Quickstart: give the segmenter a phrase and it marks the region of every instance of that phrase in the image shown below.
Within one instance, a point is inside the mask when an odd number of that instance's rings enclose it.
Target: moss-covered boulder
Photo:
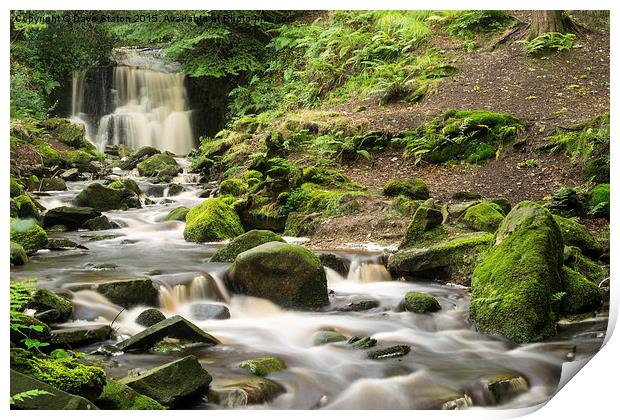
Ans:
[[[584,254],[592,258],[599,258],[603,252],[603,247],[592,235],[585,227],[573,219],[565,218],[561,216],[553,215],[554,219],[558,225],[562,234],[563,240],[565,245],[578,247]]]
[[[412,291],[406,294],[404,300],[404,307],[407,311],[412,312],[419,313],[436,312],[441,310],[441,306],[435,297],[429,294]]]
[[[97,406],[90,401],[82,397],[65,392],[44,382],[38,380],[17,371],[11,369],[10,374],[10,392],[11,396],[36,389],[47,392],[47,394],[39,395],[34,398],[25,398],[15,401],[11,404],[11,408],[15,408],[23,410],[96,410]]]
[[[603,299],[602,294],[596,283],[589,280],[577,272],[563,265],[562,270],[562,282],[564,295],[560,299],[560,313],[568,315],[581,313],[595,310],[601,307]]]
[[[29,304],[29,308],[36,310],[35,317],[37,316],[37,313],[53,310],[57,315],[48,321],[58,322],[59,323],[64,322],[70,318],[73,308],[73,304],[68,300],[46,289],[38,289],[33,293]]]
[[[422,237],[425,232],[441,224],[443,220],[443,216],[441,211],[421,205],[417,208],[411,221],[408,226],[404,238],[399,247],[399,249],[403,249],[411,247]]]
[[[185,207],[178,207],[178,208],[171,210],[165,218],[164,220],[167,221],[186,221],[186,218],[187,214],[190,210],[189,208]]]
[[[226,195],[239,196],[243,194],[247,191],[248,185],[245,180],[237,178],[231,178],[221,182],[219,185],[219,195]]]
[[[462,217],[462,221],[469,227],[474,230],[480,231],[495,232],[504,218],[503,210],[496,204],[488,202],[482,202],[467,208]]]
[[[11,176],[10,179],[10,197],[13,198],[23,194],[24,190],[24,186]]]
[[[172,155],[164,153],[158,153],[137,164],[138,171],[140,176],[154,177],[159,176],[175,176],[183,170],[181,168]]]
[[[88,221],[94,218],[101,216],[100,212],[91,207],[84,207],[62,206],[48,210],[43,217],[43,226],[47,228],[58,225],[62,225],[71,230],[76,230],[82,226]]]
[[[98,183],[91,183],[74,198],[73,203],[75,206],[86,207],[90,207],[98,211],[105,211],[121,209],[136,208],[142,207],[140,201],[134,192],[128,189],[124,189],[120,190],[106,187]]]
[[[62,118],[53,118],[45,120],[39,122],[39,125],[45,128],[50,137],[59,142],[76,149],[86,146],[87,141],[85,138],[85,126],[82,124],[73,124],[70,120]]]
[[[211,262],[233,262],[239,254],[257,246],[270,242],[281,242],[285,243],[284,239],[271,231],[267,230],[252,230],[233,239],[226,245],[217,251],[211,258]]]
[[[112,229],[114,227],[106,215],[100,215],[102,216],[95,217],[85,222],[81,227],[88,230],[95,231]]]
[[[403,181],[401,180],[393,180],[386,183],[383,189],[383,194],[387,196],[394,197],[399,195],[403,195],[413,199],[425,200],[429,198],[430,196],[428,189],[424,181],[418,178]]]
[[[118,190],[122,190],[126,189],[133,192],[137,195],[139,195],[142,193],[137,183],[132,179],[117,179],[107,185],[107,187]]]
[[[569,246],[564,249],[564,265],[579,273],[588,279],[594,282],[599,282],[607,276],[607,272],[599,265],[594,261],[584,255],[579,248]]]
[[[46,232],[36,223],[34,219],[16,219],[10,218],[10,237],[11,241],[21,245],[27,254],[35,253],[36,251],[45,247],[47,243],[48,239]]]
[[[128,386],[137,392],[153,399],[163,405],[172,408],[180,406],[184,403],[197,399],[205,394],[212,379],[211,375],[201,366],[197,358],[191,355],[144,372],[138,376],[131,376],[121,379],[120,383]]]
[[[28,258],[26,253],[23,247],[19,244],[15,242],[11,241],[10,244],[10,264],[17,266],[26,264],[28,262]]]
[[[81,396],[93,402],[101,393],[106,381],[106,374],[101,368],[84,364],[74,359],[56,359],[44,357],[39,358],[35,357],[32,362],[30,375],[34,378],[69,393]]]
[[[470,308],[470,317],[480,331],[493,334],[501,334],[516,342],[529,342],[541,340],[554,334],[557,317],[558,305],[553,298],[554,294],[562,291],[561,273],[563,262],[563,244],[561,232],[550,213],[542,207],[534,203],[525,201],[518,204],[507,216],[497,231],[495,244],[475,270],[472,277],[472,298]]]
[[[595,216],[604,217],[609,219],[610,215],[610,184],[599,184],[592,190],[590,194],[589,209],[589,213]]]
[[[269,356],[260,358],[242,361],[239,365],[239,367],[248,370],[252,374],[258,376],[266,376],[272,373],[280,371],[285,370],[287,367],[284,361],[278,357],[272,356]]]
[[[186,223],[184,231],[184,239],[191,242],[202,242],[219,241],[236,237],[244,233],[241,222],[237,214],[231,206],[218,199],[210,198],[188,212],[186,216]]]
[[[157,309],[153,308],[149,308],[141,312],[138,316],[135,321],[138,324],[146,327],[150,327],[166,319],[165,315]]]
[[[233,292],[264,298],[288,308],[317,308],[328,304],[326,274],[318,257],[305,247],[277,242],[270,242],[253,248],[238,255],[226,275],[226,283]]]
[[[11,199],[11,217],[14,217],[24,219],[29,219],[27,218],[36,219],[39,217],[39,209],[35,203],[29,195],[23,194]]]
[[[95,402],[99,408],[113,410],[165,410],[165,407],[150,397],[140,394],[126,385],[114,380],[108,380],[101,394]]]
[[[159,291],[155,286],[150,278],[137,276],[137,277],[120,278],[115,280],[97,282],[92,288],[114,303],[125,307],[129,307],[138,305],[155,306],[158,304],[159,296]]]
[[[39,191],[66,191],[67,187],[65,182],[62,178],[58,177],[51,177],[49,178],[42,178],[39,188]]]

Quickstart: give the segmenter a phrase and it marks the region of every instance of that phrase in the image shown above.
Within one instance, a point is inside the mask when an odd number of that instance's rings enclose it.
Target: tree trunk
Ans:
[[[556,32],[563,33],[567,32],[567,28],[566,21],[561,10],[541,10],[532,12],[532,18],[530,30],[527,39],[530,40],[548,32]]]

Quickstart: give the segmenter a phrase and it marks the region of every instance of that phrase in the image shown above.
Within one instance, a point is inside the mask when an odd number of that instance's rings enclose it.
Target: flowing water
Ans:
[[[123,310],[92,290],[71,291],[77,283],[93,283],[129,276],[149,275],[160,288],[160,306],[165,315],[180,314],[221,340],[223,344],[212,347],[194,347],[171,353],[120,354],[112,357],[107,369],[112,377],[121,378],[131,370],[150,368],[188,354],[195,354],[214,378],[214,387],[223,378],[248,374],[237,366],[241,360],[268,355],[280,356],[289,368],[269,376],[285,387],[286,392],[269,402],[251,408],[361,408],[410,409],[436,407],[437,402],[466,395],[458,401],[459,407],[499,405],[503,407],[525,407],[544,401],[555,391],[563,362],[588,356],[596,352],[602,343],[607,324],[606,311],[586,321],[564,325],[557,337],[542,343],[519,346],[499,338],[477,333],[466,319],[470,292],[460,286],[423,281],[409,282],[391,278],[381,263],[380,253],[349,250],[334,250],[350,264],[349,273],[345,277],[326,267],[331,305],[320,312],[287,311],[266,300],[230,294],[221,282],[228,264],[210,263],[209,258],[221,244],[196,244],[183,241],[183,223],[163,220],[170,210],[180,205],[193,207],[203,200],[197,197],[201,189],[184,174],[177,179],[187,188],[181,194],[168,198],[166,188],[135,177],[141,188],[154,203],[139,209],[104,212],[123,227],[109,231],[52,233],[51,236],[65,237],[85,245],[88,249],[38,252],[27,265],[12,270],[13,279],[38,277],[39,286],[68,291],[75,306],[75,319],[64,326],[114,322],[116,333],[113,343],[141,330],[134,320],[144,307]],[[365,350],[356,350],[345,344],[313,345],[312,334],[323,327],[333,327],[347,336],[371,336],[378,340],[378,348],[399,344],[411,345],[411,353],[399,359],[368,360]],[[441,304],[441,311],[431,314],[417,314],[400,311],[399,306],[405,293],[412,290],[434,294]],[[500,374],[520,374],[505,386],[514,398],[499,402],[485,385],[485,379]],[[85,186],[86,182],[70,182],[68,191],[42,195],[39,200],[47,208],[65,205]],[[227,305],[232,318],[224,320],[200,320],[192,308],[204,302]],[[345,312],[336,310],[352,301],[375,299],[380,306],[361,312]],[[197,408],[218,408],[205,400]],[[98,344],[79,349],[88,353],[98,348]]]
[[[161,56],[163,50],[151,48],[123,48],[115,50],[113,57],[117,66],[94,68],[74,72],[72,88],[72,120],[86,125],[87,135],[101,151],[108,145],[118,145],[123,144],[133,149],[143,146],[151,146],[169,151],[178,155],[185,155],[194,147],[194,137],[191,120],[192,114],[188,106],[185,77],[174,64],[165,65]]]

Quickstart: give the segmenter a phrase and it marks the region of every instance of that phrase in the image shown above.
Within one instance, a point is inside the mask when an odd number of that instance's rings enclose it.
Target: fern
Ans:
[[[18,402],[22,402],[26,399],[34,398],[38,396],[49,395],[55,395],[47,391],[38,389],[32,389],[34,390],[29,390],[18,393],[10,397],[10,405],[14,405]]]

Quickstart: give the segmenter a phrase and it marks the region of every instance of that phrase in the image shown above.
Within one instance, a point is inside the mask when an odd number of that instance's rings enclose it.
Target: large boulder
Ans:
[[[100,396],[96,399],[95,403],[102,409],[117,410],[165,410],[165,407],[153,399],[145,395],[140,394],[128,386],[115,380],[108,380]]]
[[[212,380],[211,375],[203,369],[196,357],[191,355],[147,371],[137,376],[131,376],[121,379],[120,383],[128,386],[137,392],[153,399],[162,405],[173,408],[202,396],[208,391],[208,387]]]
[[[65,226],[70,230],[77,230],[88,221],[94,218],[101,216],[100,212],[91,207],[84,207],[62,206],[48,210],[43,217],[43,226],[46,228],[57,225],[61,225]]]
[[[406,293],[404,300],[404,308],[408,311],[412,312],[419,313],[435,312],[440,310],[441,308],[440,304],[434,296],[427,294],[413,291]]]
[[[476,268],[472,277],[472,293],[469,315],[480,331],[492,334],[500,334],[515,342],[529,342],[541,340],[554,334],[557,319],[558,305],[552,295],[562,291],[563,242],[561,233],[556,222],[547,210],[532,202],[525,201],[518,204],[507,216],[498,229],[494,245],[483,260]]]
[[[11,408],[15,408],[23,410],[78,410],[97,409],[97,406],[85,398],[65,392],[48,384],[13,370],[10,370],[10,393],[12,397],[24,392],[35,390],[45,391],[47,394],[38,395],[33,398],[28,398],[12,399]]]
[[[214,345],[219,344],[219,340],[204,331],[178,314],[157,323],[136,334],[130,338],[121,342],[117,345],[119,349],[123,351],[142,350],[150,348],[165,338],[173,338],[194,343],[204,343],[210,345]]]
[[[26,264],[28,262],[28,258],[26,253],[23,247],[19,244],[15,242],[11,241],[10,244],[10,264],[17,266]]]
[[[441,224],[443,220],[443,216],[441,211],[421,205],[417,208],[411,221],[408,226],[403,240],[398,249],[408,248],[414,246],[417,240],[421,238],[424,233]]]
[[[219,241],[236,237],[244,233],[240,219],[232,207],[219,199],[209,198],[196,207],[190,210],[186,216],[186,223],[184,231],[184,239],[191,242],[202,242]]]
[[[591,234],[585,227],[573,219],[565,218],[554,214],[554,219],[558,225],[561,231],[564,243],[567,246],[577,246],[582,252],[585,255],[592,258],[599,258],[603,252],[603,247]]]
[[[103,211],[133,208],[141,208],[141,203],[135,192],[129,189],[120,189],[108,188],[98,183],[92,183],[79,193],[73,200],[73,205],[84,207],[91,207],[98,211]]]
[[[139,305],[156,306],[159,300],[159,291],[153,284],[152,280],[147,277],[131,277],[122,279],[100,282],[90,286],[114,303],[121,306],[127,307]]]
[[[281,242],[285,243],[284,239],[280,236],[268,230],[251,230],[233,239],[226,245],[217,251],[211,258],[211,262],[233,262],[239,254],[257,246],[270,242]]]
[[[73,348],[94,343],[105,341],[110,337],[112,330],[109,325],[89,325],[86,326],[66,328],[54,330],[51,331],[51,338],[52,344]]]
[[[34,219],[16,219],[10,218],[10,241],[21,245],[27,254],[35,253],[36,251],[45,247],[47,243],[48,239],[46,232],[36,223]]]
[[[157,176],[174,176],[183,171],[172,155],[161,153],[152,156],[136,165],[140,176],[154,177]]]
[[[495,232],[503,220],[505,216],[501,207],[496,204],[488,202],[482,202],[467,208],[462,217],[462,221],[470,228],[474,230],[480,231]]]
[[[564,294],[560,301],[560,312],[567,315],[593,311],[601,307],[603,299],[602,293],[597,284],[591,281],[579,273],[563,265],[562,270],[562,281]]]
[[[67,187],[65,182],[62,178],[58,177],[51,177],[49,178],[42,178],[39,188],[39,191],[66,191]]]
[[[308,249],[298,245],[285,244],[278,242],[269,242],[239,254],[227,273],[226,280],[228,287],[234,292],[268,299],[284,307],[291,308],[318,308],[329,303],[327,292],[327,284],[325,272],[318,257]]]

